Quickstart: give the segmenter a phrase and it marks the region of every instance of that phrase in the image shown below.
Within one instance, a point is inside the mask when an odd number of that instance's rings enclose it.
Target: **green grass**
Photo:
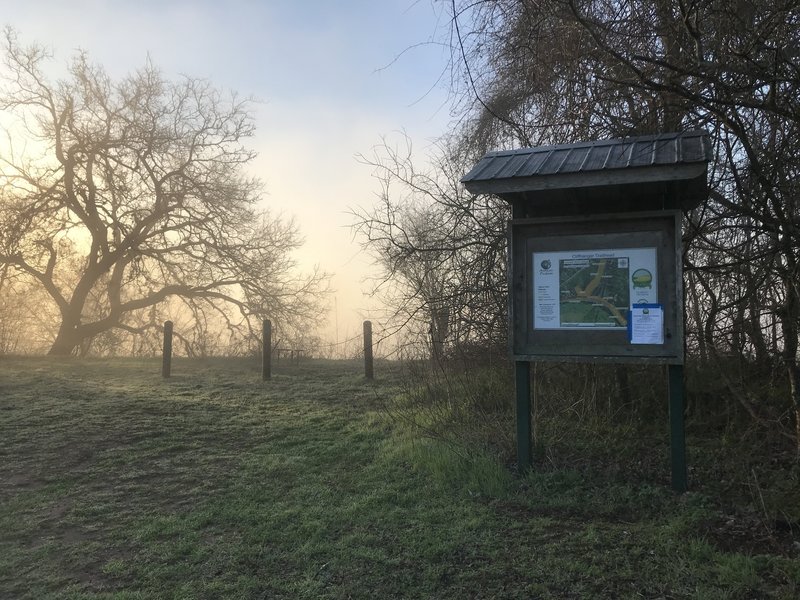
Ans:
[[[157,360],[55,361],[38,359],[0,359],[0,597],[5,598],[634,598],[794,598],[800,590],[798,557],[725,547],[705,527],[719,517],[709,497],[696,493],[677,496],[663,485],[564,469],[517,477],[482,450],[467,451],[443,440],[419,436],[416,430],[386,416],[385,405],[402,389],[401,376],[386,365],[376,365],[377,382],[365,382],[358,363],[316,361],[277,369],[272,381],[260,382],[257,364],[243,360],[174,361],[172,379],[162,381]]]

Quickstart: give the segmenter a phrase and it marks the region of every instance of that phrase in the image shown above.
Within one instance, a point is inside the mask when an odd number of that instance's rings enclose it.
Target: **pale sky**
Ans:
[[[88,51],[91,60],[103,65],[115,79],[143,65],[148,56],[170,79],[183,74],[210,80],[215,86],[259,99],[256,111],[257,135],[249,144],[260,153],[250,171],[265,182],[265,203],[274,211],[295,217],[307,242],[297,258],[305,268],[315,264],[332,273],[339,316],[333,315],[324,336],[333,341],[336,321],[340,340],[360,331],[362,319],[371,317],[372,301],[363,294],[370,286],[361,281],[371,273],[370,261],[352,238],[348,208],[372,205],[379,187],[369,168],[357,162],[356,154],[369,154],[382,136],[405,130],[423,153],[426,145],[445,132],[450,119],[447,80],[439,81],[450,54],[437,43],[447,23],[440,2],[432,0],[214,0],[0,0],[0,23],[14,27],[23,43],[37,42],[51,47],[59,64],[65,64],[78,48]]]

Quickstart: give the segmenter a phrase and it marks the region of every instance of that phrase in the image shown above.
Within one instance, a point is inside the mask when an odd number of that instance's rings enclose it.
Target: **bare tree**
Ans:
[[[0,265],[35,281],[57,307],[61,322],[49,352],[56,355],[73,353],[86,341],[113,329],[143,332],[140,314],[173,298],[233,305],[245,319],[268,317],[279,323],[318,318],[317,298],[326,278],[320,273],[296,276],[290,253],[301,244],[295,224],[257,208],[262,185],[244,171],[255,155],[242,144],[255,131],[248,100],[221,93],[206,81],[189,78],[169,82],[149,61],[142,69],[116,82],[81,52],[71,62],[67,78],[53,82],[44,71],[49,55],[41,46],[23,47],[12,30],[6,30],[3,81],[0,106],[5,113],[11,151],[3,154],[0,169]]]
[[[22,299],[29,290],[24,289],[9,268],[0,268],[0,356],[15,353],[19,350],[26,330],[26,317],[24,308],[22,304]]]
[[[410,140],[405,136],[397,147],[385,141],[370,158],[362,157],[364,163],[372,167],[382,187],[377,205],[355,211],[355,229],[382,269],[376,288],[393,311],[392,315],[397,326],[403,327],[413,323],[427,334],[432,358],[438,360],[444,356],[446,346],[461,346],[466,343],[496,344],[505,338],[505,224],[508,213],[503,201],[487,197],[474,197],[467,193],[459,181],[464,172],[465,160],[455,147],[443,141],[433,149],[427,169],[418,169]]]

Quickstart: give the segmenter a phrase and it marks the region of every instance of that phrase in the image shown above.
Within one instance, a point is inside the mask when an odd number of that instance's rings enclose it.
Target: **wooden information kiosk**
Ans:
[[[474,194],[495,194],[512,205],[512,219],[509,224],[509,327],[511,352],[516,364],[517,446],[519,470],[531,467],[531,404],[530,365],[532,361],[562,361],[660,363],[667,367],[671,441],[672,487],[679,492],[687,489],[684,425],[683,363],[684,356],[681,212],[696,207],[707,199],[707,165],[712,153],[706,131],[685,132],[487,153],[461,181]]]

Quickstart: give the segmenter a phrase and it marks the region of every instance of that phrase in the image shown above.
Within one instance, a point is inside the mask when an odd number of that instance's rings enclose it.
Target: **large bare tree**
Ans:
[[[245,172],[255,155],[243,143],[255,133],[250,101],[220,92],[207,81],[186,77],[170,82],[149,62],[135,73],[116,81],[81,52],[74,56],[65,79],[48,78],[50,55],[41,45],[22,46],[13,30],[6,30],[0,101],[7,138],[0,162],[0,267],[21,274],[44,290],[57,308],[61,319],[49,353],[57,355],[71,354],[87,340],[113,329],[141,331],[143,313],[171,299],[233,305],[243,318],[270,317],[284,323],[296,318],[312,319],[319,314],[316,302],[324,277],[317,273],[296,275],[290,253],[301,244],[295,224],[259,209],[261,183]]]

